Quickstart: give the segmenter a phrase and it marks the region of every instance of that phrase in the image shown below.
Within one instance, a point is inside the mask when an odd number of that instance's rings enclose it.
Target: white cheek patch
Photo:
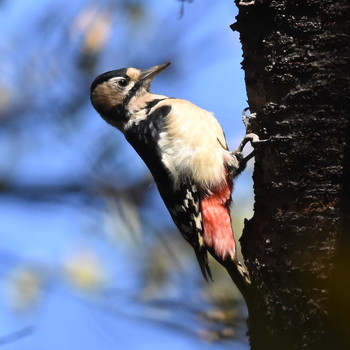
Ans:
[[[131,81],[127,87],[126,88],[126,89],[128,92],[134,87],[135,83],[134,81]]]

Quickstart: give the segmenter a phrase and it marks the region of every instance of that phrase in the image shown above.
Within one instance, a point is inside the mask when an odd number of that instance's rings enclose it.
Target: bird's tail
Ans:
[[[205,247],[200,247],[199,249],[197,248],[194,249],[202,274],[206,281],[210,281],[209,280],[213,281],[212,275],[208,260],[208,255],[207,251]]]
[[[233,282],[234,282],[246,301],[247,301],[250,296],[251,292],[251,282],[249,274],[245,267],[237,260],[226,260],[225,262],[221,262],[221,263],[225,268],[230,276]]]

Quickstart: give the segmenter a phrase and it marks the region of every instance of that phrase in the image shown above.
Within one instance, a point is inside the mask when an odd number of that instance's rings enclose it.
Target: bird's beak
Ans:
[[[156,75],[157,75],[170,65],[170,61],[166,63],[159,65],[157,65],[145,70],[142,70],[141,73],[140,80],[143,81],[144,84],[149,84]]]

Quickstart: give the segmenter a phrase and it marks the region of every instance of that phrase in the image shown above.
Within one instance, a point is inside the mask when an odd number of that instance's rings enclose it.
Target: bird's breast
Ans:
[[[215,187],[219,187],[226,182],[227,170],[227,165],[234,160],[227,148],[225,137],[221,127],[216,119],[211,113],[200,108],[187,101],[174,99],[171,104],[171,109],[169,113],[165,118],[163,131],[161,132],[158,144],[161,151],[162,159],[163,163],[170,173],[173,178],[175,187],[186,179],[190,179],[200,188],[204,190],[209,190]],[[166,103],[166,101],[160,103]]]

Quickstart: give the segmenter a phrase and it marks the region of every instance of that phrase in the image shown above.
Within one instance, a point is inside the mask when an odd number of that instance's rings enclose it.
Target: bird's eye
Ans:
[[[126,87],[128,85],[128,81],[125,79],[121,79],[118,81],[118,85],[121,87]]]

